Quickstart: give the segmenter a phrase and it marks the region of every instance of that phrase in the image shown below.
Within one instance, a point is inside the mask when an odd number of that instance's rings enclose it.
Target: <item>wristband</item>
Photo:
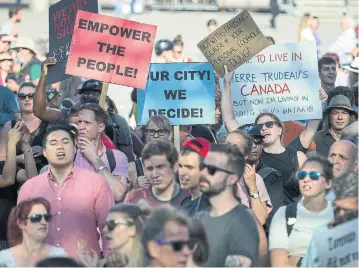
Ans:
[[[99,167],[99,168],[95,170],[96,172],[97,173],[98,173],[108,167],[105,166],[107,165],[103,165]]]

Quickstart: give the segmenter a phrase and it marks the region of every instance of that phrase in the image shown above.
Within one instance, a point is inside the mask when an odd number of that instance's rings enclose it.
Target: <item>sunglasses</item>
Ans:
[[[151,136],[155,136],[157,134],[159,136],[163,136],[169,133],[170,131],[166,129],[161,129],[157,130],[151,129],[146,129],[147,134],[149,134]]]
[[[259,138],[260,139],[254,139],[253,142],[255,145],[261,145],[263,142],[263,140]]]
[[[163,240],[156,240],[157,243],[161,245],[171,245],[174,252],[179,252],[183,249],[186,244],[190,250],[193,250],[195,248],[196,242],[192,240],[186,241],[181,241]]]
[[[50,222],[52,219],[52,215],[48,214],[34,214],[29,217],[26,219],[30,219],[30,222],[33,223],[37,223],[41,222],[41,221],[43,217],[46,222]]]
[[[262,131],[264,125],[265,126],[267,127],[265,128],[273,128],[274,125],[276,125],[276,122],[272,121],[268,121],[268,122],[261,124],[257,124],[257,125]]]
[[[122,225],[129,226],[129,224],[128,223],[112,220],[109,221],[105,223],[105,224],[107,228],[108,231],[111,232],[118,226],[116,225]]]
[[[212,165],[207,165],[203,163],[201,163],[200,166],[200,170],[202,170],[206,168],[208,172],[209,175],[213,176],[217,171],[221,171],[229,174],[234,174],[234,172],[226,170],[227,169],[223,169]]]
[[[24,94],[20,94],[22,93],[18,94],[18,98],[22,100],[25,100],[27,96],[29,99],[33,99],[34,95],[34,93]]]
[[[303,180],[308,176],[309,176],[311,180],[319,180],[322,175],[320,172],[312,171],[308,172],[304,171],[299,171],[297,174],[297,179],[302,180]]]

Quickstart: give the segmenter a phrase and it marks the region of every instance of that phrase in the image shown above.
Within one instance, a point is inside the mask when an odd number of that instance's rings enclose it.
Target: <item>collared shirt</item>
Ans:
[[[336,141],[332,136],[329,131],[330,130],[324,129],[322,130],[317,132],[314,137],[314,142],[315,140],[317,154],[322,157],[327,158],[330,150],[330,148]]]
[[[127,158],[125,154],[118,150],[112,150],[115,159],[116,165],[115,169],[112,171],[112,175],[117,176],[123,176],[127,178],[128,178],[128,162]],[[77,167],[89,170],[95,172],[96,170],[94,166],[92,164],[80,150],[78,150],[76,156],[74,165]],[[100,158],[109,170],[110,170],[110,166],[107,157],[106,153],[107,149],[101,141],[102,145],[102,151],[99,156]]]
[[[110,209],[114,204],[114,199],[112,191],[108,184],[101,175],[82,169],[74,168],[65,180],[62,186],[59,186],[54,179],[53,174],[49,171],[28,180],[21,188],[18,198],[18,204],[22,201],[31,198],[42,197],[49,201],[51,208],[51,213],[54,217],[49,224],[49,231],[45,243],[64,248],[71,256],[76,259],[77,244],[79,240],[84,240],[89,250],[93,249],[100,255],[99,235],[97,228],[101,231],[103,253],[106,253],[107,249],[105,238],[103,231],[105,224],[106,218]]]

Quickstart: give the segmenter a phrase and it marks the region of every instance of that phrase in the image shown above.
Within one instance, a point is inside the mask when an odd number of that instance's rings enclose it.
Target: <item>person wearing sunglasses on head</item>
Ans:
[[[296,176],[299,182],[299,186],[302,198],[298,203],[293,203],[278,209],[271,222],[269,239],[271,263],[272,267],[277,267],[300,266],[302,259],[305,255],[315,230],[319,227],[331,221],[334,216],[334,211],[331,202],[327,201],[326,194],[332,185],[333,175],[332,166],[328,160],[320,157],[311,157],[305,161],[302,168],[297,172]]]
[[[240,266],[247,267],[259,265],[259,256],[260,240],[255,217],[245,206],[240,203],[234,192],[235,186],[244,173],[245,160],[243,155],[237,147],[227,144],[212,144],[212,145],[204,160],[201,168],[200,189],[203,195],[207,195],[212,207],[210,212],[206,211],[199,212],[196,216],[203,224],[207,234],[210,247],[209,257],[204,266],[216,267],[231,266]],[[265,239],[265,236],[263,229],[262,231]]]
[[[142,242],[145,249],[145,253],[149,257],[148,264],[149,267],[186,267],[190,255],[194,250],[196,245],[195,240],[192,240],[190,236],[190,219],[177,209],[171,206],[164,206],[155,209],[147,221],[142,236]]]
[[[67,256],[66,251],[62,248],[53,246],[45,243],[48,233],[49,223],[52,219],[51,208],[49,202],[45,199],[39,196],[38,198],[28,199],[21,202],[15,207],[12,210],[9,217],[8,226],[8,237],[10,244],[12,247],[4,251],[0,251],[0,265],[10,267],[30,267],[35,265],[39,261],[48,257],[61,256]]]
[[[16,120],[8,121],[5,125],[2,131],[0,138],[0,159],[6,159],[6,146],[3,145],[7,143],[8,137],[8,131],[15,125],[17,121],[22,121],[23,123],[28,129],[30,133],[30,143],[31,147],[30,149],[35,159],[38,171],[48,163],[46,159],[43,155],[42,138],[45,132],[48,125],[48,122],[41,120],[34,115],[33,110],[33,99],[36,86],[30,82],[24,82],[20,87],[18,91],[18,96],[20,108],[20,116]],[[20,168],[25,168],[24,154],[22,152],[20,145],[18,145],[17,152],[17,158],[16,156],[17,163]]]
[[[88,267],[144,267],[145,263],[145,259],[144,250],[141,239],[142,232],[145,225],[146,217],[150,214],[151,210],[145,202],[143,202],[138,205],[130,204],[118,204],[111,208],[105,224],[104,231],[105,232],[109,250],[106,256],[102,260],[98,261],[97,255],[93,253],[92,258],[88,258],[91,254],[84,244],[80,244],[77,254],[81,262]]]

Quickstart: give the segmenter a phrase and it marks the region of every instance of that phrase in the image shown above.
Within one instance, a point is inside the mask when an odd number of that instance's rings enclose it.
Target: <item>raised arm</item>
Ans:
[[[40,79],[36,89],[35,94],[33,101],[33,111],[34,115],[42,120],[47,121],[53,121],[59,119],[61,116],[61,112],[59,109],[49,108],[51,107],[46,107],[46,96],[45,92],[46,86],[46,79],[48,71],[48,66],[50,66],[56,64],[57,62],[55,58],[47,58],[42,64],[42,70]]]
[[[221,106],[222,111],[222,115],[226,128],[229,133],[239,128],[240,126],[238,122],[236,120],[234,116],[233,106],[232,102],[231,91],[231,85],[234,72],[228,72],[227,67],[228,66],[224,66],[225,70],[224,83],[224,87],[222,91]]]

